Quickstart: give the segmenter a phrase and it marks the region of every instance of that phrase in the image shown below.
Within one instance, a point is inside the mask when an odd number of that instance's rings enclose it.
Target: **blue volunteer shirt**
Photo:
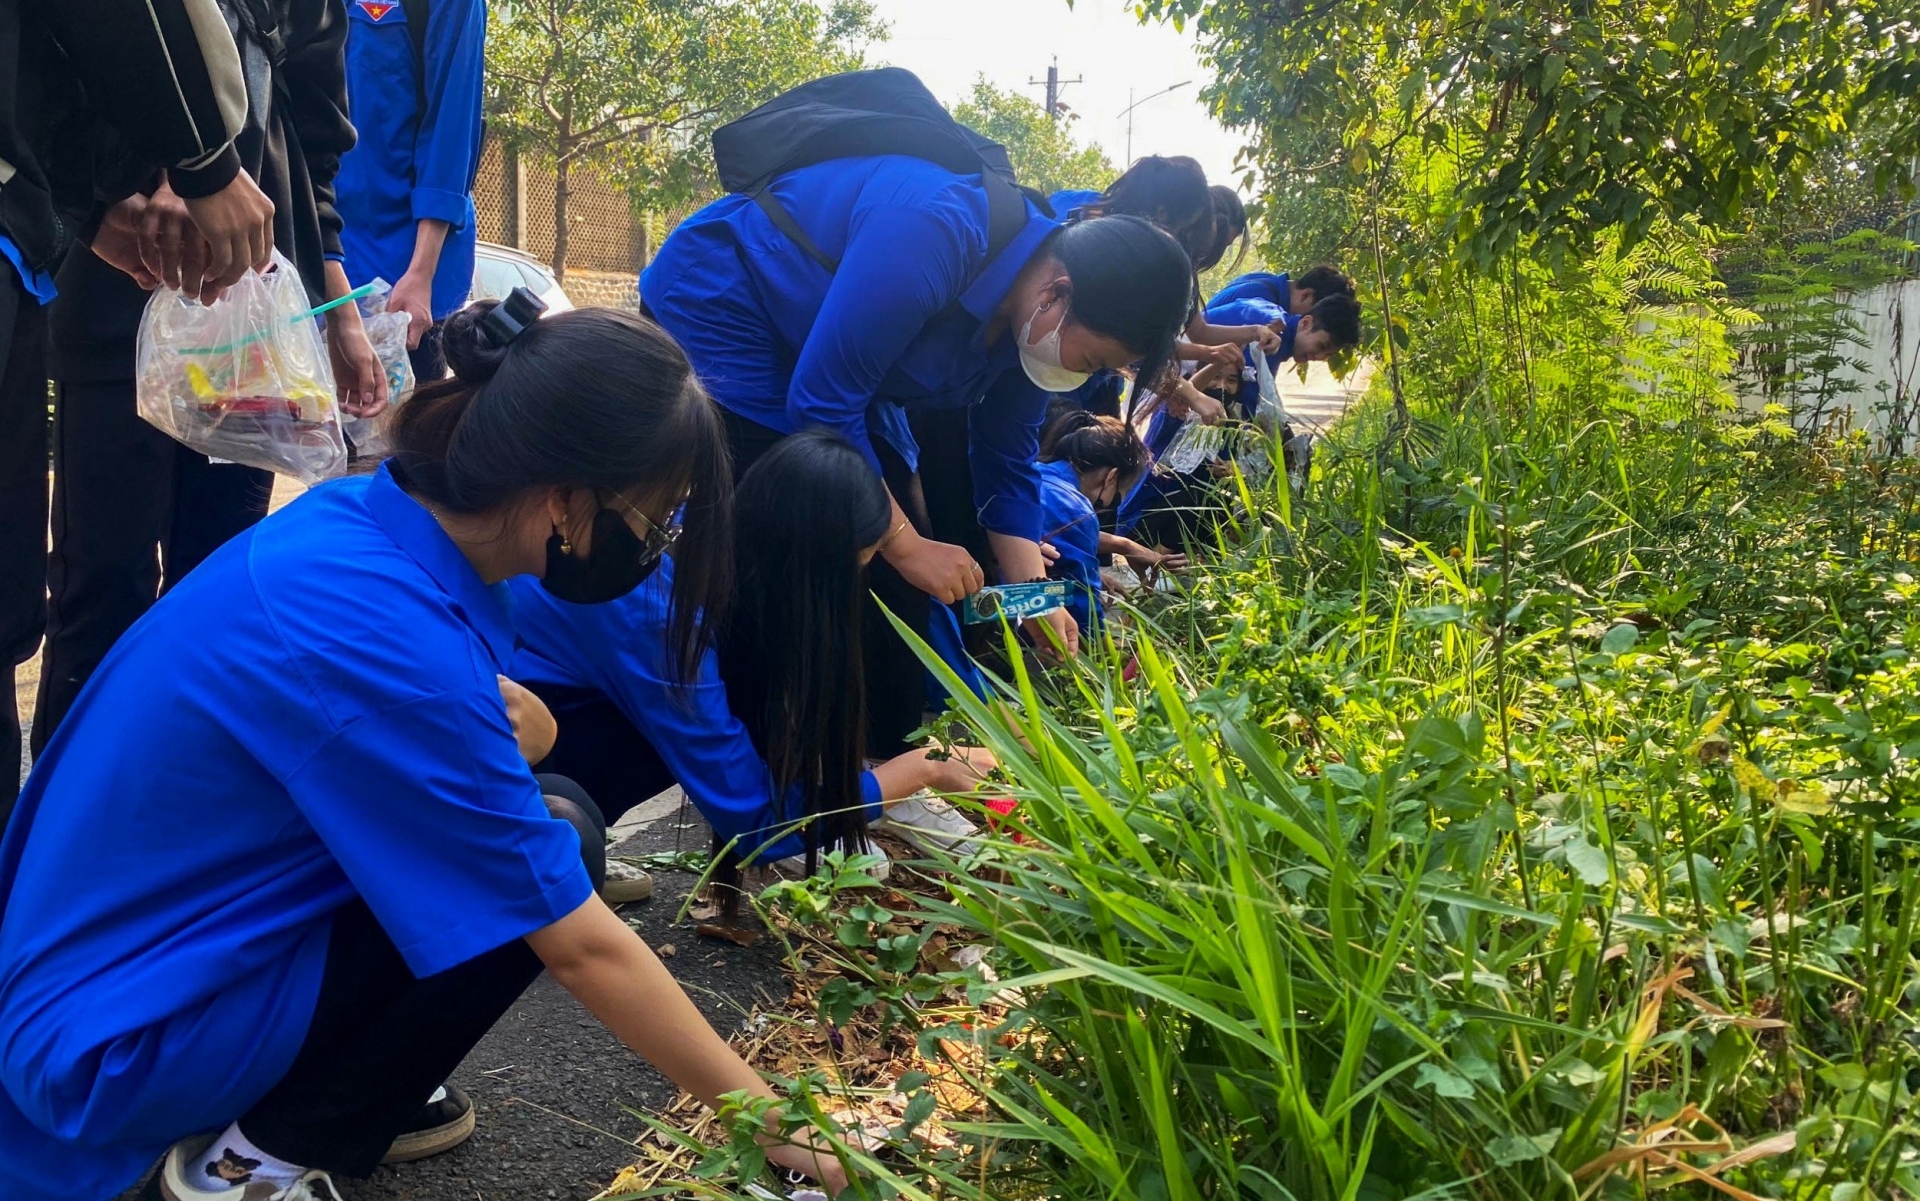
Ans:
[[[677,226],[639,279],[641,295],[652,314],[683,346],[711,395],[728,410],[783,433],[820,425],[842,433],[880,470],[871,450],[868,412],[873,402],[967,408],[976,505],[986,529],[1032,540],[1040,535],[1039,482],[1034,465],[1047,396],[1024,377],[1012,335],[987,346],[983,332],[1021,270],[1059,223],[1029,206],[1029,223],[997,257],[987,262],[988,204],[978,176],[961,176],[915,157],[882,156],[829,161],[776,178],[770,191],[824,253],[840,261],[831,274],[778,229],[749,197],[733,194],[710,204]]]
[[[1150,467],[1120,501],[1115,514],[1115,530],[1123,536],[1131,537],[1145,515],[1180,487],[1179,480],[1169,473],[1154,470]],[[1186,423],[1174,418],[1162,402],[1146,417],[1143,430],[1138,420],[1135,425],[1150,453],[1150,461],[1155,462],[1165,453]]]
[[[512,632],[503,587],[487,588],[427,511],[407,496],[386,470],[324,486],[227,544],[158,602],[114,647],[35,766],[0,848],[0,1198],[100,1201],[128,1187],[175,1139],[231,1123],[282,1077],[301,1046],[315,1007],[335,909],[364,900],[416,976],[429,977],[557,921],[592,895],[573,827],[551,817],[514,737],[496,680],[511,658]]]
[[[1208,322],[1217,325],[1280,325],[1281,344],[1277,351],[1266,356],[1270,371],[1278,372],[1280,364],[1292,358],[1300,318],[1269,299],[1244,294],[1237,298],[1215,298],[1206,309]],[[1258,386],[1253,357],[1258,351],[1258,343],[1249,343],[1243,353],[1242,387],[1232,399],[1249,418],[1258,402]]]
[[[744,858],[762,862],[805,853],[807,836],[789,826],[803,817],[797,795],[777,799],[770,771],[755,747],[745,724],[732,712],[713,651],[703,654],[696,679],[677,691],[670,682],[669,614],[673,571],[671,558],[664,558],[655,573],[627,596],[606,604],[576,605],[555,598],[531,577],[511,581],[513,617],[522,646],[507,675],[523,683],[586,690],[605,696],[648,740],[723,843],[737,839],[736,849]],[[881,794],[877,780],[870,771],[861,776],[861,797],[869,822],[879,819]]]
[[[1058,550],[1060,559],[1050,566],[1049,576],[1069,581],[1067,608],[1082,631],[1092,630],[1091,621],[1101,613],[1100,593],[1099,520],[1091,500],[1080,491],[1077,471],[1069,462],[1057,461],[1037,464],[1042,477],[1042,505],[1048,529],[1044,539]]]
[[[1209,301],[1209,309],[1212,304],[1249,299],[1262,300],[1283,310],[1288,308],[1290,297],[1290,276],[1286,273],[1250,272],[1238,276],[1220,289]]]
[[[476,234],[471,188],[482,150],[482,81],[486,16],[484,0],[429,0],[422,63],[417,60],[404,9],[396,0],[352,0],[348,5],[347,74],[351,113],[359,141],[342,159],[336,183],[337,207],[346,225],[342,237],[348,279],[356,288],[378,277],[396,283],[412,261],[417,221],[436,218],[450,224],[432,285],[432,314],[437,321],[464,306],[473,286]],[[418,83],[422,64],[428,109],[420,113]]]
[[[1066,220],[1074,218],[1104,199],[1104,194],[1100,191],[1075,189],[1054,192],[1048,197],[1049,205],[1060,220]]]

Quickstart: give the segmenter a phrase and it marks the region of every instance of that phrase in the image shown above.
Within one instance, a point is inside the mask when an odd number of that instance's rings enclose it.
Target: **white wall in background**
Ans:
[[[1888,419],[1883,407],[1896,396],[1904,379],[1911,411],[1916,393],[1920,393],[1920,279],[1884,285],[1852,296],[1852,308],[1867,345],[1847,348],[1845,357],[1859,361],[1860,369],[1845,369],[1839,374],[1859,384],[1859,391],[1841,398],[1840,404],[1851,413],[1851,428],[1883,434]],[[1759,398],[1748,394],[1742,399],[1757,408]]]

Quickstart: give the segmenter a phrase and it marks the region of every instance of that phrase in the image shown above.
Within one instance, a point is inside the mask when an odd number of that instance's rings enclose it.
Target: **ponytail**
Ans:
[[[1130,483],[1140,477],[1151,463],[1151,454],[1132,427],[1118,418],[1097,415],[1082,409],[1074,409],[1061,414],[1050,423],[1042,438],[1041,460],[1045,462],[1067,461],[1076,471],[1084,472],[1111,468],[1117,470],[1121,479]]]
[[[1244,204],[1234,189],[1223,185],[1214,185],[1209,188],[1213,222],[1211,236],[1206,250],[1194,256],[1195,274],[1203,274],[1217,267],[1225,258],[1228,250],[1237,242],[1240,246],[1229,272],[1237,274],[1248,252],[1248,221]]]
[[[1214,224],[1213,205],[1204,168],[1192,157],[1153,155],[1136,160],[1105,192],[1094,209],[1101,216],[1136,216],[1148,220],[1175,237],[1191,257],[1200,258],[1212,240]]]
[[[393,472],[410,493],[439,511],[458,514],[486,513],[515,503],[531,489],[560,486],[618,493],[641,485],[670,503],[684,499],[684,534],[676,545],[671,627],[679,680],[691,680],[731,593],[731,469],[724,424],[676,342],[650,320],[609,309],[577,309],[535,321],[502,345],[480,327],[497,302],[470,305],[447,320],[442,339],[453,377],[427,385],[395,412],[390,429]]]

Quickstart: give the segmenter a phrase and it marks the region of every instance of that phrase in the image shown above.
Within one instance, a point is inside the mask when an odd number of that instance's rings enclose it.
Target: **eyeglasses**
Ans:
[[[656,560],[676,543],[682,532],[682,526],[676,521],[662,526],[617,492],[610,494],[619,509],[637,519],[643,524],[645,561]]]

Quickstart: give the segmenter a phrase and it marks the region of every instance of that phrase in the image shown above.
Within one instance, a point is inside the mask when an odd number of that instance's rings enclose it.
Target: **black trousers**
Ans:
[[[535,770],[564,777],[577,783],[592,799],[605,825],[612,825],[632,809],[679,782],[648,738],[610,701],[599,694],[529,685],[555,715],[559,733],[551,753]]]
[[[862,649],[867,711],[866,754],[872,758],[887,759],[910,750],[909,735],[923,725],[927,694],[924,669],[914,651],[894,630],[879,605],[884,604],[924,641],[928,636],[932,599],[904,579],[882,556],[875,556],[866,572],[871,597],[862,605]],[[881,439],[873,439],[872,448],[881,463],[886,483],[920,534],[934,536],[919,479],[895,450]],[[737,480],[784,435],[723,408]]]
[[[0,265],[0,397],[0,654],[7,669],[4,716],[0,718],[0,829],[4,829],[20,785],[21,725],[13,694],[14,671],[37,652],[46,623],[48,404],[45,364],[46,322],[43,307],[27,293],[11,265]]]
[[[259,521],[268,511],[273,474],[233,464],[215,464],[144,422],[136,412],[134,384],[128,381],[58,383],[54,392],[52,551],[48,566],[47,641],[31,742],[37,756],[111,646],[166,591],[221,545]]]
[[[334,914],[325,970],[311,1027],[294,1063],[279,1083],[238,1121],[250,1142],[285,1162],[354,1177],[370,1174],[407,1123],[544,969],[524,940],[515,940],[426,980],[413,977],[393,943],[364,904],[356,901]],[[604,831],[592,800],[574,781],[546,775],[538,777],[551,809],[576,826],[596,889],[604,879]]]

